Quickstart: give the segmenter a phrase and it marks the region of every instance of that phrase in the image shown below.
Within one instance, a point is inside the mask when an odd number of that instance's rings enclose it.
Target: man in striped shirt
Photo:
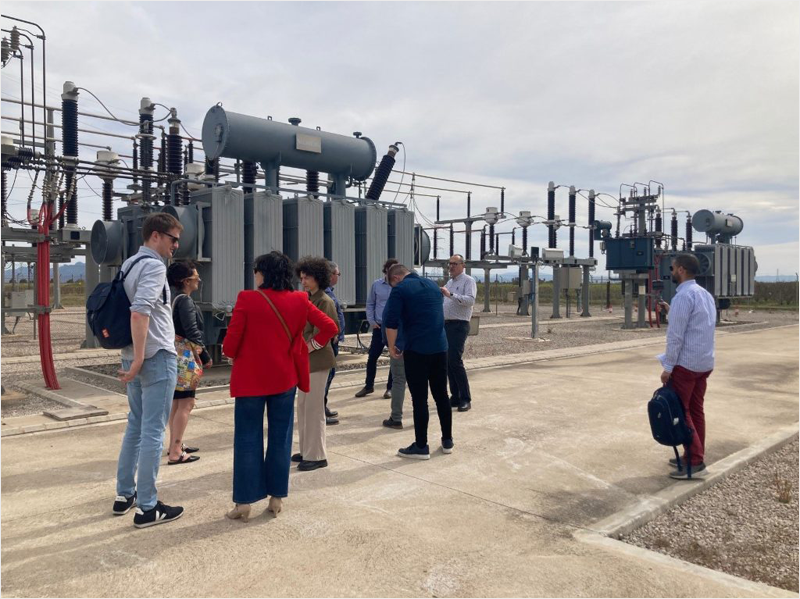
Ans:
[[[663,367],[661,382],[672,386],[679,396],[683,405],[687,424],[694,432],[691,443],[685,446],[683,460],[690,455],[693,477],[704,475],[705,420],[703,404],[708,378],[714,366],[714,339],[716,320],[716,305],[712,295],[696,283],[695,278],[699,270],[699,262],[693,254],[681,253],[673,260],[671,268],[673,281],[679,285],[671,306],[665,302],[659,303],[669,316],[666,352],[657,356]],[[670,477],[678,479],[688,479],[686,468],[680,468],[670,473]],[[673,459],[669,462],[677,467],[677,462]]]

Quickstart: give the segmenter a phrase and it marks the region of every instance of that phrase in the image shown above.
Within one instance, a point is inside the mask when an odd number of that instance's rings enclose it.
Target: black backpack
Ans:
[[[91,294],[86,303],[88,324],[93,334],[98,340],[101,346],[106,349],[120,349],[133,344],[130,322],[130,311],[131,303],[123,286],[126,276],[137,263],[144,259],[156,259],[152,256],[144,255],[133,261],[126,272],[120,271],[112,281],[98,284]],[[166,305],[166,286],[163,292],[163,300]]]
[[[687,456],[686,463],[688,478],[691,478],[691,457],[688,447],[691,442],[694,431],[687,425],[683,406],[677,393],[670,385],[665,385],[655,391],[651,399],[648,403],[648,413],[652,435],[657,442],[664,445],[673,447],[677,462],[678,470],[682,471],[682,461],[676,448],[680,445],[687,445]]]

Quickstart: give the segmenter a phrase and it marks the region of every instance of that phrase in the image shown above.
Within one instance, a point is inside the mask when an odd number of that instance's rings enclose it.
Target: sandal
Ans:
[[[167,464],[172,465],[188,463],[196,461],[200,459],[199,456],[189,456],[184,450],[181,454],[178,460],[168,460]]]
[[[181,445],[182,452],[189,453],[199,452],[199,448],[197,447],[188,447],[184,444]]]

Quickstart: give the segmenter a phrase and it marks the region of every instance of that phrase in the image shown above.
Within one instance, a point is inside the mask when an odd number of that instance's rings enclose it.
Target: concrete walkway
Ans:
[[[644,405],[659,382],[656,345],[471,372],[473,411],[454,414],[455,453],[443,456],[439,448],[435,415],[430,426],[432,457],[428,462],[404,461],[393,454],[413,439],[409,413],[403,432],[379,427],[389,408],[388,400],[352,398],[352,389],[335,390],[332,400],[343,422],[328,429],[329,468],[309,473],[292,472],[290,496],[277,520],[262,514],[266,503],[257,504],[248,525],[221,517],[231,504],[232,406],[223,406],[197,411],[190,423],[186,440],[201,447],[201,461],[180,468],[162,466],[159,487],[162,500],[187,507],[179,522],[144,530],[133,529],[131,516],[111,517],[116,459],[124,423],[116,422],[2,439],[2,593],[11,596],[794,596],[788,593],[666,559],[648,559],[642,550],[577,540],[574,535],[677,484],[666,477],[669,451],[652,442]],[[797,326],[718,336],[717,366],[707,393],[708,462],[712,471],[716,462],[798,422],[798,330]]]

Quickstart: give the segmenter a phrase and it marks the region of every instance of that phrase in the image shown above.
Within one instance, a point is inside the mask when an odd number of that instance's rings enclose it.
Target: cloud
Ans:
[[[740,242],[757,247],[795,242],[798,238],[800,61],[800,4],[779,2],[559,3],[258,3],[254,2],[42,3],[6,2],[3,11],[40,22],[48,33],[48,101],[56,104],[65,78],[94,91],[117,115],[135,119],[142,95],[177,108],[186,128],[198,135],[207,109],[221,100],[227,110],[282,120],[299,115],[304,125],[345,134],[360,130],[375,142],[380,154],[398,139],[405,144],[408,171],[505,187],[508,210],[544,213],[547,181],[618,195],[620,183],[657,179],[666,183],[667,203],[684,210],[711,208],[738,213],[746,223]],[[441,192],[441,217],[452,218],[466,213],[464,194]],[[473,187],[473,212],[499,205],[499,191]],[[91,226],[100,206],[88,196],[81,206],[81,225]],[[18,69],[3,69],[3,95],[18,91]],[[81,134],[82,140],[111,145],[129,155],[129,143]],[[129,135],[131,128],[93,120],[86,125]],[[418,206],[429,219],[435,215],[435,199],[419,197]],[[576,230],[577,252],[586,252],[588,233]],[[104,111],[86,94],[80,95],[82,109]],[[559,213],[566,217],[566,191],[558,190]],[[547,234],[535,227],[531,239],[542,246]],[[586,218],[586,201],[578,198],[578,222]],[[612,220],[611,210],[598,207],[598,217]],[[94,149],[83,149],[81,157],[94,158]],[[15,107],[3,104],[3,114],[14,114]],[[430,186],[469,188],[429,181]]]

